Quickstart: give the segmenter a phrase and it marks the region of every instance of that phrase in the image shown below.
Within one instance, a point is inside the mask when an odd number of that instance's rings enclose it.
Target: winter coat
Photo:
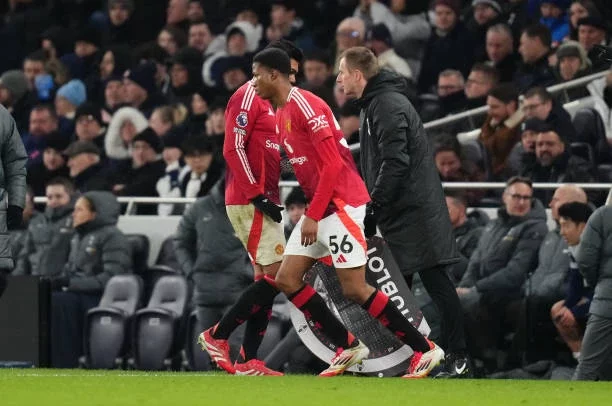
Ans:
[[[531,211],[523,217],[509,216],[505,208],[499,208],[498,218],[492,221],[486,226],[480,239],[477,247],[470,260],[467,270],[460,283],[461,287],[475,287],[480,294],[487,294],[493,297],[510,297],[518,295],[528,273],[535,265],[539,246],[547,232],[546,219],[546,213],[541,203],[535,200]]]
[[[524,284],[523,291],[525,296],[530,296],[544,299],[548,302],[555,302],[562,299],[564,295],[564,281],[569,265],[570,259],[568,253],[568,247],[558,228],[548,232],[542,242],[538,251],[538,264],[535,270]]]
[[[27,183],[32,189],[35,196],[44,196],[46,193],[46,186],[49,181],[57,177],[69,178],[69,169],[67,166],[63,166],[58,169],[51,171],[47,169],[42,161],[42,160],[28,167],[27,174]]]
[[[519,91],[522,93],[533,87],[538,86],[546,87],[555,83],[555,79],[551,69],[548,63],[548,54],[532,64],[522,62],[515,73],[513,81]]]
[[[223,173],[223,163],[219,159],[213,158],[213,160],[206,174],[207,174],[206,179],[202,182],[197,196],[200,197],[206,196],[211,190],[216,183],[221,177]],[[191,178],[191,170],[188,170],[179,180],[180,188],[182,196],[186,196],[187,187]]]
[[[553,127],[554,129],[567,144],[570,143],[580,141],[577,136],[576,130],[572,123],[572,119],[568,112],[564,109],[562,105],[555,100],[553,100],[553,106],[551,111],[546,119],[546,123]]]
[[[460,226],[454,229],[454,232],[458,250],[461,260],[450,268],[451,278],[455,283],[459,283],[465,273],[471,257],[477,247],[480,238],[484,230],[484,226],[480,224],[478,220],[474,217],[468,217],[466,222]]]
[[[239,239],[235,235],[234,230],[226,214],[225,207],[224,193],[218,183],[208,196],[198,199],[184,214],[179,224],[174,240],[176,255],[184,274],[195,282],[195,303],[199,305],[215,305],[224,306],[232,304],[239,296],[242,290],[252,282],[253,270],[246,251]]]
[[[157,197],[156,183],[165,174],[165,163],[161,160],[156,161],[147,163],[139,168],[132,167],[132,161],[128,161],[118,166],[113,178],[113,184],[118,185],[122,184],[125,187],[116,194],[123,196],[152,197]],[[157,214],[157,209],[156,205],[147,204],[137,205],[137,214]]]
[[[520,59],[518,55],[513,53],[509,55],[494,66],[498,71],[500,76],[500,83],[508,83],[513,81],[514,75],[520,62]]]
[[[595,179],[591,172],[591,163],[579,157],[571,155],[566,151],[556,158],[550,166],[544,167],[537,160],[531,166],[525,167],[522,171],[522,176],[528,177],[534,182],[541,183],[587,183],[595,181]],[[534,197],[538,198],[543,204],[547,206],[552,198],[555,190],[549,189],[534,190]]]
[[[74,232],[72,224],[72,217],[73,203],[54,209],[47,207],[44,213],[35,217],[31,220],[27,230],[22,249],[19,254],[13,275],[37,275],[51,277],[61,274],[70,252],[71,242]]]
[[[118,160],[128,159],[131,157],[130,153],[131,147],[127,146],[121,137],[121,128],[125,122],[130,121],[134,126],[138,134],[148,127],[148,122],[145,116],[137,109],[130,107],[122,107],[114,113],[108,127],[105,139],[105,144],[104,148],[108,158]]]
[[[64,272],[69,279],[68,291],[88,293],[101,293],[109,279],[115,275],[131,272],[132,266],[132,261],[130,245],[126,237],[116,226],[120,210],[120,206],[115,197],[110,192],[100,191],[91,191],[83,195],[91,200],[95,208],[96,216],[93,220],[75,228],[75,234],[71,241],[71,247],[68,262],[65,267]]]
[[[165,175],[160,178],[156,184],[156,190],[159,197],[176,198],[182,197],[180,188],[182,181],[189,172],[190,174],[190,168],[187,166],[182,166],[178,161],[166,166],[165,171]],[[184,207],[183,205],[179,205],[164,203],[160,203],[157,210],[157,214],[161,216],[168,216],[173,214],[177,214],[180,208]]]
[[[75,186],[75,189],[81,193],[84,193],[90,191],[111,190],[112,185],[111,180],[109,177],[110,173],[100,162],[87,168],[76,176],[71,178]]]
[[[418,86],[420,92],[429,92],[431,88],[437,84],[439,73],[447,69],[454,69],[459,70],[466,78],[474,62],[474,43],[470,33],[460,21],[449,33],[442,36],[433,31],[427,43],[419,77]]]
[[[589,313],[612,320],[612,206],[603,206],[596,210],[589,219],[581,238],[576,257],[579,268],[589,286],[594,288],[594,294]]]
[[[26,189],[26,167],[27,155],[14,120],[10,114],[4,107],[0,105],[0,270],[12,270],[14,265],[11,250],[10,239],[7,228],[7,209],[9,205],[24,207],[25,203]]]
[[[479,140],[485,147],[490,158],[492,171],[494,176],[500,178],[504,178],[506,170],[508,158],[513,148],[516,144],[521,139],[520,126],[524,116],[521,110],[519,110],[502,122],[492,126],[492,117],[488,116],[484,124],[481,129]]]
[[[372,200],[383,207],[378,224],[403,273],[409,274],[440,265],[454,263],[459,259],[441,183],[428,140],[420,118],[405,94],[406,84],[404,78],[392,72],[383,70],[370,79],[359,102],[361,106],[360,120],[361,168],[364,179]]]

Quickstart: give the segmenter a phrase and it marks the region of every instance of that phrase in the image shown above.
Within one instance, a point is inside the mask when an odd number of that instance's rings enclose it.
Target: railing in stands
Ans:
[[[187,204],[195,202],[196,198],[180,198],[158,197],[118,197],[118,203],[127,204],[126,215],[130,215],[137,204]],[[504,189],[506,184],[502,182],[443,182],[442,184],[445,189],[455,190],[460,189]],[[577,183],[575,185],[586,190],[609,190],[608,202],[612,201],[612,183]],[[557,189],[561,184],[556,183],[533,183],[534,189]],[[278,183],[281,190],[294,187],[299,186],[298,181],[282,181]],[[38,204],[42,204],[46,203],[46,197],[35,197],[34,202]]]
[[[463,112],[451,115],[425,123],[424,124],[424,129],[432,129],[456,122],[461,120],[486,113],[489,110],[487,105]],[[603,77],[607,75],[610,71],[603,71],[570,81],[554,85],[547,88],[548,91],[554,94],[563,91],[577,87],[584,86],[592,81]],[[350,147],[351,151],[359,150],[359,144],[351,144]]]

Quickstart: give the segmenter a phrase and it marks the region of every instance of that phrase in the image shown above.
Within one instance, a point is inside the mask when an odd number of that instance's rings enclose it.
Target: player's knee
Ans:
[[[364,304],[367,299],[367,293],[365,293],[363,287],[356,284],[342,284],[342,290],[344,297],[359,304]]]
[[[290,294],[294,292],[299,289],[301,285],[295,281],[288,274],[281,272],[276,273],[275,281],[276,285],[279,290],[286,294]]]

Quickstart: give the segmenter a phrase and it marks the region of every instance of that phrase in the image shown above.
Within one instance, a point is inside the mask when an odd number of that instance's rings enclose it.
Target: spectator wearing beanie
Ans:
[[[134,45],[138,43],[140,39],[138,31],[138,26],[131,21],[135,6],[133,0],[108,0],[108,11],[109,23],[104,34],[106,45],[114,45],[123,44]]]
[[[104,51],[99,64],[98,73],[89,76],[85,82],[89,101],[93,101],[99,104],[103,104],[105,100],[105,96],[106,84],[111,80],[116,81],[121,79],[125,71],[129,69],[133,64],[133,59],[132,50],[126,45],[116,45]],[[123,102],[123,95],[120,100],[114,99],[113,106]]]
[[[190,103],[191,95],[197,91],[203,85],[201,73],[203,62],[203,54],[194,48],[187,47],[178,51],[172,58],[169,63],[170,85],[170,90],[168,98],[172,103],[181,103],[187,107]]]
[[[64,153],[69,144],[69,139],[60,134],[56,132],[48,135],[46,139],[42,160],[36,162],[29,166],[27,173],[27,183],[32,189],[35,196],[44,196],[47,182],[56,177],[69,177],[69,170],[66,164],[66,157]]]
[[[223,171],[223,166],[222,161],[215,156],[214,145],[208,137],[201,135],[193,135],[186,139],[182,145],[185,160],[190,170],[185,174],[184,178],[180,180],[181,195],[184,197],[201,197],[207,195],[213,186],[221,176]]]
[[[122,107],[114,114],[109,124],[105,140],[105,150],[107,157],[113,161],[129,160],[131,156],[131,144],[134,137],[139,133],[145,130],[148,126],[148,122],[146,118],[141,112],[134,108],[130,107]]]
[[[162,153],[162,157],[166,166],[165,171],[165,175],[159,179],[156,185],[156,189],[159,197],[181,197],[181,181],[191,169],[185,165],[181,145],[184,140],[184,134],[178,129],[173,129],[167,135],[162,138],[164,147]],[[184,205],[164,204],[159,204],[157,215],[164,216],[181,214]]]
[[[396,53],[393,47],[393,42],[390,31],[385,24],[380,23],[372,27],[369,33],[368,38],[370,42],[370,47],[377,57],[380,68],[386,68],[395,72],[409,79],[412,79],[412,72],[407,62]]]
[[[105,158],[104,147],[106,128],[102,120],[101,113],[101,109],[97,104],[90,102],[85,102],[76,110],[75,117],[75,132],[77,140],[90,141],[97,145],[102,152],[101,154],[102,158]]]
[[[474,60],[480,62],[484,61],[487,57],[486,50],[486,35],[489,28],[494,25],[504,22],[501,3],[501,0],[472,0],[472,13],[466,25],[468,29],[472,34],[475,46],[474,56]]]
[[[125,100],[128,105],[139,110],[148,118],[151,114],[154,108],[165,103],[158,90],[155,77],[157,70],[155,64],[149,62],[141,64],[126,72],[124,78]]]
[[[78,32],[75,40],[74,53],[64,55],[59,60],[68,68],[71,77],[76,79],[87,80],[91,75],[95,75],[96,70],[102,56],[101,53],[102,41],[100,33],[93,27],[88,26]]]
[[[474,41],[471,34],[460,20],[460,2],[456,0],[433,0],[432,9],[435,14],[434,24],[435,28],[430,37],[427,44],[418,83],[419,91],[424,93],[433,92],[433,88],[436,84],[440,72],[449,69],[459,70],[466,78],[474,62]]]
[[[602,71],[610,68],[610,62],[604,58],[599,57],[600,52],[593,47],[596,45],[607,45],[608,39],[608,32],[609,28],[607,22],[597,15],[592,15],[578,20],[578,41],[588,53],[588,56],[593,65],[593,71],[596,72]]]
[[[0,103],[10,112],[14,119],[21,134],[28,129],[28,120],[31,108],[31,97],[29,97],[28,84],[25,74],[20,70],[11,70],[3,73],[0,77]]]
[[[131,160],[118,165],[112,177],[112,181],[113,185],[112,190],[116,195],[127,196],[152,197],[157,196],[156,185],[157,181],[165,174],[165,163],[160,158],[163,148],[162,141],[152,129],[147,128],[132,138]],[[138,214],[157,214],[157,208],[153,205],[138,205],[136,212]]]
[[[557,48],[556,55],[557,63],[553,72],[558,82],[564,82],[569,81],[592,74],[591,62],[588,58],[586,52],[579,42],[568,40],[563,43]],[[565,94],[567,95],[568,101],[590,96],[589,91],[583,87],[575,87],[577,88],[566,89]]]

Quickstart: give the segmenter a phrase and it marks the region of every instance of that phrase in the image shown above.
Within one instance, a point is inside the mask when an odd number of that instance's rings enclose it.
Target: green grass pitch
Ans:
[[[612,383],[596,382],[481,380],[449,380],[443,381],[430,379],[409,381],[397,378],[371,378],[344,376],[333,378],[320,378],[315,376],[251,377],[230,376],[222,373],[153,373],[129,371],[95,371],[28,369],[0,369],[0,405],[74,406],[98,405],[102,406],[123,405],[151,406],[158,405],[175,406],[198,405],[207,406],[246,405],[250,406],[269,405],[277,406],[360,405],[376,406],[389,405],[457,406],[462,405],[572,405],[612,405]]]

